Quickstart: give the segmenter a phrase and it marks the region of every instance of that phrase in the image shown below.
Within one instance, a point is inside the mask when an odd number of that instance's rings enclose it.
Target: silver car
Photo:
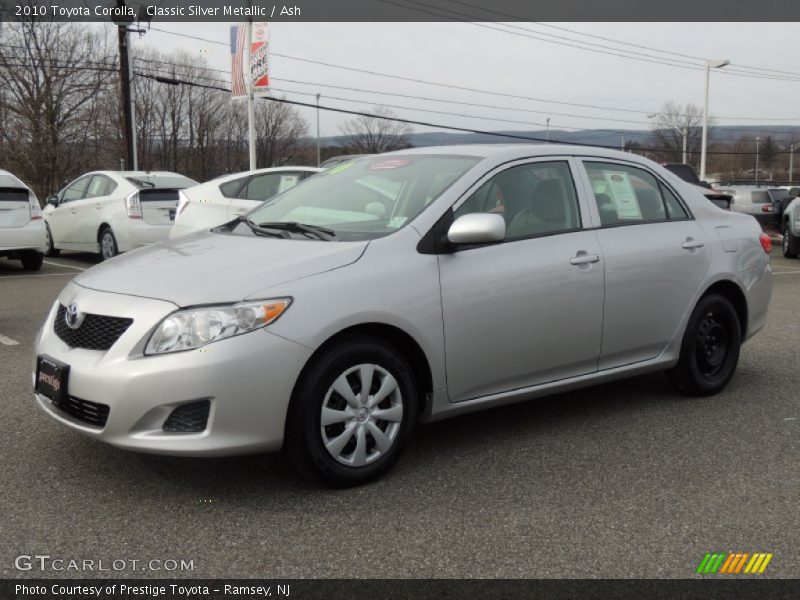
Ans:
[[[489,145],[413,149],[363,158],[333,167],[237,219],[215,229],[135,250],[79,274],[58,296],[36,340],[32,377],[39,406],[53,419],[88,436],[132,451],[191,456],[283,451],[296,468],[337,486],[372,480],[392,467],[416,424],[647,372],[666,371],[677,389],[694,396],[721,391],[734,374],[741,344],[764,326],[771,293],[769,241],[751,217],[724,211],[654,162],[626,153],[579,147]]]

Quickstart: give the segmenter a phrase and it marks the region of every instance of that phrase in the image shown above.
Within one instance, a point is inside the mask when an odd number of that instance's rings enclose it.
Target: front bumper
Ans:
[[[35,393],[39,406],[56,421],[88,436],[121,448],[151,453],[191,456],[217,456],[278,450],[282,444],[286,412],[294,383],[311,353],[310,349],[275,335],[264,329],[216,342],[198,350],[145,357],[142,350],[151,332],[162,318],[178,308],[169,302],[95,291],[70,283],[60,295],[35,341],[36,354],[45,354],[69,365],[68,395],[86,401],[108,405],[109,415],[103,427],[90,425],[57,408],[44,396]],[[76,302],[82,312],[132,318],[133,322],[108,351],[71,348],[55,334],[53,325],[59,301],[63,306]],[[163,426],[173,409],[190,402],[209,399],[211,407],[206,428],[202,433],[180,433],[165,431]]]

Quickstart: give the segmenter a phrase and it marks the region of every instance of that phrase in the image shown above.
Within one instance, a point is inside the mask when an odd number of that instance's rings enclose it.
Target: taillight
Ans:
[[[29,204],[30,208],[31,220],[39,220],[43,218],[42,208],[39,203],[38,199],[33,192],[29,190],[28,194],[29,198]]]
[[[761,246],[765,253],[769,254],[772,248],[772,242],[770,237],[766,233],[762,233],[759,237],[759,241]]]
[[[762,205],[762,212],[768,213],[773,212],[774,212],[774,206],[771,204],[766,204]]]
[[[126,210],[128,218],[133,219],[142,219],[142,213],[139,192],[137,191],[127,196],[125,199]]]
[[[178,190],[178,196],[179,200],[176,211],[176,217],[175,215],[176,220],[187,206],[189,202],[189,198],[183,193],[185,192]]]

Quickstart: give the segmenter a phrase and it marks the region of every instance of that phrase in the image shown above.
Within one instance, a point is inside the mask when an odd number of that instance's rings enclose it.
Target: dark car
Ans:
[[[742,187],[735,189],[732,210],[736,212],[750,214],[756,218],[763,227],[772,227],[777,229],[781,221],[781,217],[791,199],[788,190],[779,188]]]
[[[725,210],[730,210],[733,199],[732,195],[724,191],[714,188],[707,182],[700,179],[692,165],[683,163],[664,163],[662,166],[683,180],[693,185],[715,205]]]

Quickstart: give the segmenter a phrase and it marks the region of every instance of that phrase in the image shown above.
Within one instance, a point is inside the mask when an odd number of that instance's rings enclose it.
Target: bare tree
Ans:
[[[665,103],[655,117],[653,128],[653,143],[655,147],[664,150],[667,160],[682,161],[683,138],[686,134],[688,159],[689,163],[693,162],[693,156],[699,156],[702,140],[702,132],[703,112],[701,108],[691,104],[681,105],[671,101]]]
[[[106,31],[101,28],[77,24],[28,22],[6,23],[3,28],[3,44],[0,48],[0,88],[4,90],[3,112],[5,123],[0,132],[7,146],[15,150],[3,159],[42,196],[51,192],[88,162],[95,168],[109,156],[106,138],[98,137],[108,133],[109,119],[99,117],[109,101],[109,95],[114,93],[115,69]]]
[[[366,154],[386,152],[409,146],[407,135],[411,133],[412,129],[408,124],[391,120],[398,116],[391,109],[380,106],[374,106],[370,112],[370,116],[359,116],[344,123],[340,128],[345,137],[344,145],[349,152]]]
[[[256,116],[257,156],[259,165],[267,167],[285,165],[296,161],[299,155],[301,138],[308,134],[308,124],[297,109],[286,103],[271,101],[261,101],[256,107]]]

